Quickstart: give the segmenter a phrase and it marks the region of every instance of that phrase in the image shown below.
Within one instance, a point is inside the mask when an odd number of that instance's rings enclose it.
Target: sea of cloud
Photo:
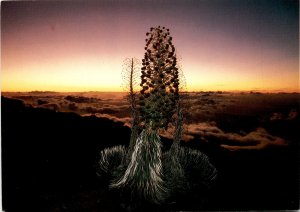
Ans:
[[[197,93],[189,93],[185,98],[183,102],[185,122],[182,139],[187,142],[194,139],[199,140],[199,142],[213,142],[222,147],[232,151],[243,150],[258,150],[268,148],[288,146],[292,142],[297,141],[296,132],[290,132],[296,134],[286,138],[276,134],[276,131],[272,130],[273,123],[290,124],[294,126],[295,131],[299,130],[299,94],[286,94],[282,93],[278,94],[246,93],[208,92],[199,92]],[[64,112],[74,112],[87,117],[91,115],[112,120],[115,122],[121,122],[126,126],[130,127],[131,123],[130,107],[125,95],[125,93],[103,93],[99,92],[69,93],[40,92],[36,93],[7,93],[1,94],[6,96],[23,100],[28,105]],[[162,136],[172,138],[174,129],[171,125],[168,130],[160,132]]]

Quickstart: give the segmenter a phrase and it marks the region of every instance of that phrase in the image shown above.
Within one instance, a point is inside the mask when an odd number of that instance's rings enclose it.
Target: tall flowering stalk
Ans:
[[[150,32],[145,33],[147,34],[144,58],[142,61],[141,81],[140,86],[141,86],[140,97],[140,111],[141,119],[144,123],[144,128],[155,130],[162,128],[167,128],[176,109],[179,97],[179,83],[177,62],[174,45],[172,43],[172,38],[168,29],[159,27],[150,29]]]
[[[130,156],[132,153],[136,140],[138,136],[139,124],[139,112],[137,106],[138,97],[137,88],[139,83],[138,82],[138,74],[140,70],[140,63],[138,59],[134,58],[126,58],[123,62],[123,71],[122,75],[123,79],[124,86],[123,84],[124,90],[128,92],[127,97],[127,99],[130,105],[132,121],[131,122],[131,133],[129,146],[127,156],[127,161],[130,160]]]

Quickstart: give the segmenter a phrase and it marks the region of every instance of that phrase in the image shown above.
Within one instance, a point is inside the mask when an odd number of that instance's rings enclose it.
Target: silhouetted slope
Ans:
[[[94,117],[82,117],[73,113],[60,113],[45,109],[37,109],[30,107],[25,107],[21,101],[4,98],[2,98],[2,150],[3,196],[3,206],[6,211],[23,211],[26,209],[44,211],[48,204],[54,204],[48,201],[50,197],[54,201],[66,198],[81,189],[91,187],[95,187],[97,180],[95,172],[95,162],[100,150],[108,146],[112,146],[118,144],[126,144],[129,139],[130,130],[120,124],[107,119],[101,119]]]
[[[110,120],[93,117],[82,117],[73,113],[62,113],[40,108],[25,107],[22,101],[2,97],[1,101],[2,123],[2,170],[3,206],[5,211],[78,211],[82,212],[97,211],[117,211],[121,210],[118,194],[108,192],[108,182],[96,176],[96,164],[99,151],[105,147],[122,144],[127,145],[129,141],[130,129]],[[186,146],[203,151],[209,157],[212,164],[216,166],[218,173],[217,183],[210,196],[209,201],[203,208],[199,208],[198,191],[192,190],[190,194],[183,197],[173,204],[157,207],[162,210],[224,210],[297,209],[299,205],[299,150],[297,145],[282,148],[253,151],[230,152],[219,147],[220,141],[212,140],[208,143],[194,140],[188,143],[182,143]],[[171,142],[167,142],[167,148]],[[167,140],[163,139],[165,145]]]

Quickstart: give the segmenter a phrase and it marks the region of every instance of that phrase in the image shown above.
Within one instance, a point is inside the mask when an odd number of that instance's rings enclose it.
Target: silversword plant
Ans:
[[[194,170],[197,174],[201,183],[209,187],[216,177],[217,172],[213,165],[209,162],[208,157],[199,151],[186,148],[180,147],[180,142],[183,129],[183,116],[180,89],[180,76],[175,49],[169,29],[159,26],[151,29],[146,34],[146,41],[144,58],[142,59],[140,80],[139,85],[141,90],[137,91],[136,86],[138,84],[137,75],[140,63],[137,59],[126,59],[124,62],[124,79],[128,93],[127,97],[131,108],[132,121],[130,142],[128,148],[120,146],[105,149],[100,152],[99,170],[99,174],[107,174],[112,177],[110,188],[130,191],[131,195],[138,198],[136,201],[143,200],[152,203],[162,204],[166,199],[172,198],[172,195],[182,191],[186,191],[190,183],[190,170]],[[163,153],[161,147],[160,131],[164,130],[173,125],[174,130],[173,135],[173,143],[171,147],[168,151]],[[185,175],[188,171],[189,175]]]

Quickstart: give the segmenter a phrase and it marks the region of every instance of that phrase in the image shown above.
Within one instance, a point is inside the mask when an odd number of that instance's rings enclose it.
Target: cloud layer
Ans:
[[[299,119],[298,94],[262,94],[258,95],[251,93],[247,94],[243,93],[205,92],[190,93],[186,98],[183,104],[185,111],[185,120],[184,131],[182,137],[183,141],[189,141],[193,139],[199,140],[199,142],[210,142],[232,151],[243,150],[258,150],[273,147],[279,147],[287,146],[290,142],[291,138],[295,140]],[[126,100],[123,95],[112,93],[104,93],[106,94],[91,92],[93,93],[69,93],[65,94],[61,93],[18,93],[15,98],[22,99],[25,103],[33,106],[51,109],[56,111],[69,112],[75,112],[81,115],[86,116],[94,115],[100,118],[104,118],[112,120],[116,122],[121,122],[126,126],[130,126],[131,119],[129,103]],[[172,126],[166,131],[162,131],[161,135],[168,138],[172,138],[174,130]],[[284,126],[288,126],[295,131],[290,134]]]
[[[227,149],[232,151],[241,150],[258,150],[278,146],[287,146],[289,142],[284,139],[270,134],[263,128],[257,128],[256,130],[246,134],[232,133],[225,133],[214,124],[216,123],[202,123],[196,124],[189,125],[189,129],[187,133],[195,138],[199,138],[207,142],[214,141],[218,141],[220,146]]]

